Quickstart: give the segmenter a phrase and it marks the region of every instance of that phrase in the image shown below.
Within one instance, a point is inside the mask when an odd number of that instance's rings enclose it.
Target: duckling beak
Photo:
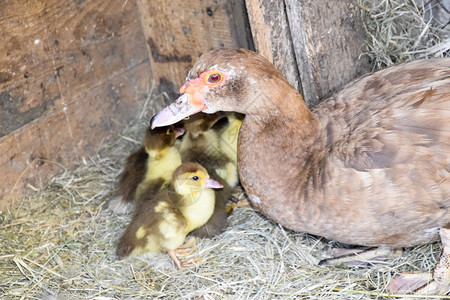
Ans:
[[[176,127],[174,128],[175,134],[175,135],[177,138],[181,136],[185,133],[185,129],[180,127]]]
[[[207,108],[206,104],[202,101],[194,101],[193,97],[188,93],[183,93],[176,101],[165,108],[158,113],[153,119],[151,127],[152,128],[165,126],[173,124],[189,116],[199,112]]]
[[[206,181],[205,185],[203,185],[203,188],[211,188],[216,189],[223,188],[223,185],[220,183],[210,178],[207,178],[205,179]]]

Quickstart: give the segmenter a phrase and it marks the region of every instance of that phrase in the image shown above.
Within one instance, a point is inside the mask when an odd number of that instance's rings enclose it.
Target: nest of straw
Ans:
[[[216,299],[220,298],[285,299],[302,297],[312,299],[385,299],[399,296],[386,293],[387,282],[404,271],[431,271],[439,258],[441,244],[437,243],[406,249],[401,257],[391,258],[380,264],[369,264],[369,268],[317,266],[320,260],[331,257],[330,249],[338,245],[331,241],[285,229],[251,209],[235,208],[229,219],[230,226],[223,234],[211,239],[198,239],[198,250],[184,259],[199,257],[207,261],[195,267],[181,270],[175,269],[166,253],[117,260],[115,253],[117,242],[130,219],[130,215],[118,216],[106,209],[108,201],[114,196],[123,162],[132,150],[138,147],[147,124],[154,111],[147,107],[149,103],[162,105],[164,96],[150,93],[142,109],[146,113],[139,116],[124,128],[121,134],[83,165],[73,170],[64,170],[33,196],[22,199],[15,209],[0,215],[0,294],[3,299],[181,299]],[[398,0],[371,1],[359,0],[366,31],[368,52],[375,68],[400,61],[416,59],[424,56],[449,55],[449,51],[439,34],[439,28],[424,20],[425,14],[417,5]],[[418,34],[422,42],[416,43]]]

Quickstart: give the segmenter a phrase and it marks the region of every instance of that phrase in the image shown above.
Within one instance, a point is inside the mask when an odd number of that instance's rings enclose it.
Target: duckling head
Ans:
[[[206,194],[208,194],[207,190],[223,188],[222,184],[210,178],[210,177],[206,169],[199,164],[191,162],[182,165],[175,170],[172,181],[176,193],[182,196],[182,203],[179,204],[183,206],[188,205],[193,205]],[[213,200],[214,202],[214,196],[212,196]]]
[[[206,132],[211,129],[215,125],[216,125],[218,121],[224,119],[227,115],[223,112],[218,112],[213,114],[209,114],[201,113],[190,116],[184,123],[184,127],[191,137],[195,139],[200,135]]]
[[[144,141],[144,145],[147,153],[151,154],[152,153],[160,153],[164,152],[175,144],[177,138],[184,134],[185,130],[181,123],[176,123],[178,124],[153,129],[149,126],[146,131]]]
[[[189,232],[203,225],[209,220],[213,213],[215,205],[215,193],[213,189],[223,188],[223,185],[216,181],[210,178],[204,167],[196,163],[189,162],[183,164],[174,172],[172,184],[178,197],[178,201],[177,205],[186,222],[186,232]]]

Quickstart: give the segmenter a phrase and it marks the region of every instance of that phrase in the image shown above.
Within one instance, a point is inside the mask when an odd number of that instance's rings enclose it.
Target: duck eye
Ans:
[[[199,180],[199,177],[198,176],[194,176],[191,178],[195,181]]]
[[[212,73],[214,74],[209,75],[208,80],[209,83],[214,83],[212,84],[216,83],[221,82],[219,81],[223,78],[222,77],[221,75],[217,73]]]
[[[173,133],[173,129],[171,127],[167,129],[166,134],[169,135]]]

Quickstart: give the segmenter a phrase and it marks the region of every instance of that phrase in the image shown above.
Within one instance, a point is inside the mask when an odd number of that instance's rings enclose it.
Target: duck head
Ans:
[[[156,115],[152,123],[152,128],[169,125],[179,121],[186,117],[202,111],[209,114],[219,111],[233,111],[245,114],[273,115],[278,113],[279,107],[276,99],[286,99],[290,93],[294,93],[296,97],[301,97],[297,92],[287,81],[278,69],[273,66],[268,60],[252,51],[244,49],[218,49],[206,53],[199,58],[189,72],[185,83],[180,89],[181,96],[174,102]]]

